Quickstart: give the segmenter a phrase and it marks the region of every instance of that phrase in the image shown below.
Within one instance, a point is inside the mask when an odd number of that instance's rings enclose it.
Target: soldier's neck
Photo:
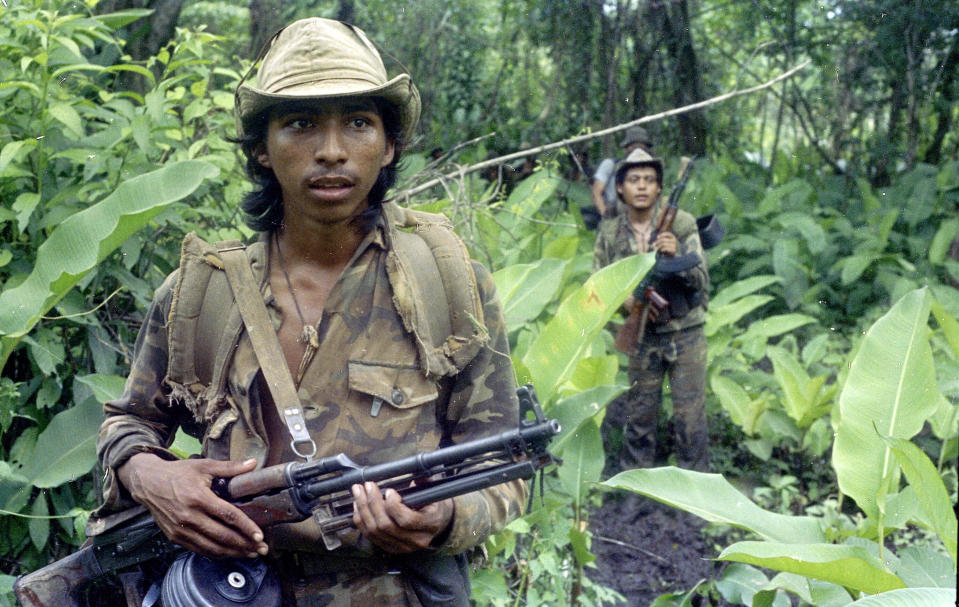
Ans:
[[[346,221],[333,224],[314,222],[291,222],[282,226],[275,236],[277,241],[282,248],[282,253],[287,262],[292,266],[303,264],[315,265],[326,268],[343,267],[348,263],[364,237],[364,233],[352,222]]]

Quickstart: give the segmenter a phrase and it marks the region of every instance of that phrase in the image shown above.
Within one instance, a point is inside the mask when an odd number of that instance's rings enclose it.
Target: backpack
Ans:
[[[387,224],[387,272],[394,292],[393,301],[405,327],[413,336],[424,374],[432,378],[454,375],[463,370],[489,339],[471,261],[465,245],[454,233],[450,221],[442,215],[408,209],[384,202],[383,211]],[[222,397],[232,354],[243,331],[243,321],[224,269],[222,253],[243,249],[252,265],[266,259],[265,243],[260,241],[247,246],[237,241],[224,241],[211,245],[192,232],[184,238],[168,321],[169,356],[167,381],[177,397],[183,398],[194,408],[198,400],[211,402]]]

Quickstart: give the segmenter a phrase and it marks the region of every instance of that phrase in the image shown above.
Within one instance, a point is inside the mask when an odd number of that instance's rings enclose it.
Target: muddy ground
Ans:
[[[618,490],[606,495],[602,505],[591,510],[589,523],[593,534],[591,550],[597,557],[596,568],[585,569],[590,579],[616,591],[625,597],[625,602],[608,604],[603,607],[647,607],[659,596],[666,593],[685,593],[702,583],[703,592],[691,597],[693,607],[730,607],[714,589],[708,591],[709,582],[718,579],[726,563],[711,560],[730,542],[732,529],[709,528],[703,519],[641,496]],[[743,467],[748,465],[750,457],[736,442],[736,432],[727,418],[711,414],[709,421],[711,472],[726,473],[730,467]],[[670,423],[661,416],[658,434],[656,465],[676,465],[669,457],[674,448]],[[604,479],[621,470],[612,460],[607,462]]]
[[[716,555],[714,549],[708,545],[702,533],[705,523],[699,518],[648,500],[641,505],[635,502],[645,499],[635,495],[625,501],[617,495],[592,512],[590,522],[594,535],[591,551],[597,556],[597,568],[587,568],[587,575],[594,581],[617,591],[625,597],[626,602],[615,604],[633,607],[647,607],[659,595],[669,592],[686,592],[702,582],[711,580],[718,576],[722,564],[707,559]],[[716,603],[697,596],[692,604],[702,607]],[[636,511],[648,509],[644,512],[637,516]]]

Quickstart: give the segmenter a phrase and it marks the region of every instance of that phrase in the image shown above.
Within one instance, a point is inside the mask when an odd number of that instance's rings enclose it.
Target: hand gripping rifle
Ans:
[[[550,441],[561,429],[558,421],[545,418],[531,384],[517,389],[522,417],[517,429],[376,465],[360,466],[343,454],[308,462],[279,464],[226,479],[215,479],[213,487],[215,492],[241,509],[260,526],[300,521],[313,517],[321,528],[326,546],[332,550],[340,545],[336,532],[352,526],[353,499],[350,489],[353,484],[374,481],[382,490],[393,488],[401,495],[403,503],[414,509],[445,499],[465,494],[517,479],[528,479],[547,466],[558,461],[547,450]],[[124,573],[161,561],[164,565],[185,550],[166,538],[149,515],[143,515],[134,522],[93,538],[77,552],[18,579],[14,585],[14,592],[23,607],[82,607],[82,595],[92,582],[111,574],[118,574],[122,581]]]
[[[645,332],[647,322],[651,314],[655,316],[669,305],[669,301],[659,294],[650,282],[651,271],[639,284],[633,292],[634,303],[629,315],[618,331],[615,340],[615,345],[618,350],[627,354],[633,353]],[[650,249],[660,233],[671,231],[672,225],[678,210],[678,202],[685,188],[695,161],[684,157],[680,180],[671,191],[667,204],[658,218],[655,228],[650,234],[649,243]]]

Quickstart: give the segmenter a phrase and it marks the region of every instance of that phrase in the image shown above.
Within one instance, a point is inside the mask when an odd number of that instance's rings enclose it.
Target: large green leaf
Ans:
[[[815,318],[802,314],[784,314],[780,315],[774,315],[755,322],[751,324],[741,339],[745,342],[757,337],[768,338],[787,333],[807,324],[816,322]]]
[[[630,490],[691,513],[711,522],[727,524],[746,529],[766,539],[794,544],[824,542],[825,538],[816,519],[804,516],[798,517],[782,515],[764,510],[735,488],[722,475],[704,473],[672,467],[627,470],[602,483],[608,487]]]
[[[575,441],[581,426],[587,421],[598,417],[611,400],[627,389],[623,386],[608,386],[598,386],[560,400],[550,409],[550,416],[558,420],[562,428],[561,433],[552,440],[551,449],[558,452],[564,446],[567,441]]]
[[[849,607],[954,607],[956,603],[956,589],[930,588],[904,588],[866,597],[850,604]]]
[[[753,607],[758,607],[758,603],[763,601],[764,595],[769,596],[778,589],[784,590],[796,595],[807,604],[819,607],[845,607],[853,601],[848,592],[840,586],[830,583],[787,572],[780,572],[760,591],[756,593],[756,598],[753,603]],[[734,565],[747,566],[739,563],[732,563],[730,567]]]
[[[862,546],[823,544],[796,544],[769,542],[744,541],[736,543],[724,549],[717,559],[735,561],[801,575],[829,582],[853,589],[872,594],[905,587],[901,579],[884,569],[880,561]]]
[[[723,570],[721,576],[715,583],[716,588],[725,600],[734,605],[748,605],[752,603],[753,596],[767,585],[769,580],[763,572],[756,568],[749,565],[738,563],[732,563]]]
[[[705,325],[705,333],[708,338],[724,327],[735,323],[745,316],[773,299],[770,295],[749,295],[727,304],[716,305],[711,301]]]
[[[590,488],[588,484],[600,480],[605,461],[605,457],[602,439],[598,425],[593,419],[589,419],[578,427],[574,438],[566,442],[558,454],[563,460],[558,470],[558,476],[566,492],[573,497],[574,504],[578,511]]]
[[[921,449],[908,440],[883,437],[883,440],[890,449],[905,473],[907,479],[917,495],[919,503],[932,527],[942,540],[954,563],[957,557],[957,520],[947,489],[935,466]]]
[[[0,293],[0,335],[4,335],[0,368],[18,339],[30,331],[42,315],[54,305],[84,276],[131,235],[144,226],[158,213],[174,202],[190,194],[205,180],[218,174],[218,169],[211,164],[199,161],[184,161],[169,164],[157,170],[125,181],[107,198],[65,219],[38,249],[34,269],[22,284]]]
[[[511,192],[506,202],[506,208],[520,217],[531,217],[536,214],[543,203],[552,197],[562,180],[546,171],[537,171],[518,184]]]
[[[752,436],[757,432],[759,420],[762,414],[768,407],[768,399],[764,396],[754,399],[736,382],[727,377],[716,374],[710,378],[710,385],[714,394],[718,397],[722,406],[727,412],[733,422],[740,426],[747,435]]]
[[[539,316],[547,304],[553,301],[557,292],[563,285],[562,278],[569,260],[546,258],[533,263],[513,265],[494,272],[493,276],[506,320],[508,326],[517,328]]]
[[[607,266],[591,276],[585,283],[562,302],[553,318],[549,321],[530,346],[522,361],[529,371],[542,402],[549,403],[557,386],[569,378],[586,349],[596,335],[605,325],[654,263],[654,254],[645,254],[625,258]]]
[[[890,449],[879,436],[909,439],[921,429],[925,421],[936,409],[939,399],[927,326],[930,310],[930,297],[927,289],[923,288],[907,294],[869,329],[852,363],[839,400],[840,415],[832,459],[840,489],[852,498],[872,519],[879,516],[880,492],[888,478],[895,473],[896,465]]]
[[[736,300],[752,293],[772,284],[780,283],[781,279],[777,276],[771,275],[760,275],[737,281],[724,288],[710,300],[710,306],[721,306],[731,303]]]
[[[950,558],[932,547],[914,545],[903,548],[898,551],[899,563],[896,573],[909,587],[922,587],[955,588],[957,580],[956,571]]]
[[[125,378],[115,375],[93,374],[82,376],[77,376],[74,380],[89,387],[97,401],[102,403],[119,398],[121,395],[125,385]]]
[[[42,488],[51,488],[76,479],[90,471],[96,461],[95,443],[98,431],[103,418],[102,405],[91,397],[82,403],[56,415],[37,439],[37,443],[30,461],[25,464],[21,474],[34,486]]]
[[[786,412],[800,428],[808,427],[812,422],[829,412],[831,405],[829,397],[833,391],[823,389],[826,379],[824,375],[811,378],[795,357],[786,349],[776,346],[767,346],[766,355],[773,362],[774,376],[784,394],[783,403]]]

